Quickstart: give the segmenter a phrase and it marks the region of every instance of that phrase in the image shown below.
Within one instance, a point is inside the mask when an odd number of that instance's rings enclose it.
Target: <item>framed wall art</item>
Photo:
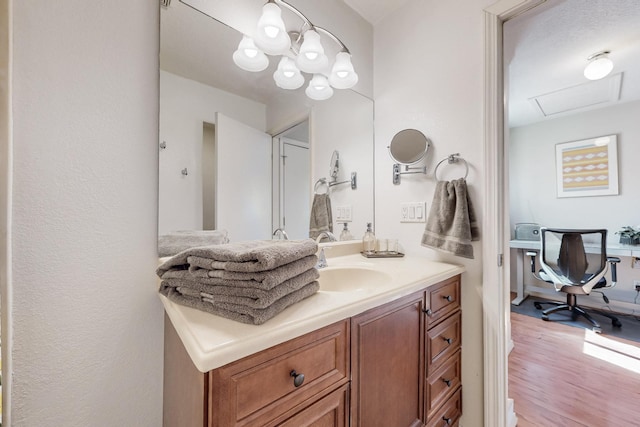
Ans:
[[[558,197],[577,197],[611,195],[618,195],[617,140],[617,135],[609,135],[593,138],[556,144],[557,190]]]

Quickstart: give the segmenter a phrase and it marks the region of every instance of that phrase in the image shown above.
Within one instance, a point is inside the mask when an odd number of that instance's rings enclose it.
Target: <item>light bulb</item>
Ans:
[[[277,86],[284,89],[293,90],[297,89],[304,84],[304,78],[298,69],[297,69],[293,60],[287,57],[282,57],[275,72],[274,71],[273,77]]]
[[[258,21],[254,38],[256,46],[266,53],[272,55],[280,55],[284,54],[290,49],[291,41],[285,27],[284,21],[282,20],[280,7],[273,3],[268,3],[263,6],[263,12]]]
[[[272,38],[272,39],[277,37],[280,31],[280,30],[277,26],[267,25],[269,26],[265,26],[263,30],[267,37]]]
[[[258,49],[256,47],[253,40],[250,37],[244,36],[243,37],[239,44],[237,49],[233,54],[233,60],[236,65],[242,69],[247,71],[254,72],[262,71],[267,68],[269,63],[268,59],[264,53]]]
[[[326,72],[326,68],[328,67],[328,59],[324,52],[324,48],[320,42],[320,36],[315,30],[307,30],[303,36],[303,42],[300,48],[299,53],[296,59],[296,64],[301,71],[312,73]]]
[[[325,100],[330,98],[333,94],[333,90],[329,84],[326,77],[319,74],[315,74],[312,78],[305,92],[308,97],[315,100]]]
[[[254,58],[258,55],[258,51],[257,49],[249,48],[245,48],[243,52],[249,58]]]
[[[346,52],[339,52],[336,57],[329,79],[329,83],[334,87],[338,89],[347,89],[353,87],[358,81],[358,76],[353,67],[350,54]]]

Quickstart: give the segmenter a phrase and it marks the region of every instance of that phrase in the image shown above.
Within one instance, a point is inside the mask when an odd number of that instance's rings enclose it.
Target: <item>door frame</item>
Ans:
[[[547,0],[501,0],[484,9],[484,72],[485,86],[484,99],[484,177],[485,199],[483,221],[484,237],[482,242],[483,256],[483,335],[484,375],[484,425],[495,427],[514,427],[517,421],[512,402],[508,397],[508,355],[510,339],[509,300],[509,282],[508,251],[507,238],[510,234],[508,216],[506,168],[507,167],[505,142],[503,54],[503,23],[545,2]]]

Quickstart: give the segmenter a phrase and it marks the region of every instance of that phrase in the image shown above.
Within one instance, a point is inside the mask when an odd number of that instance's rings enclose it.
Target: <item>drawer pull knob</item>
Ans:
[[[432,314],[432,310],[430,309],[423,309],[423,311],[427,316],[431,316]]]
[[[305,379],[304,374],[300,373],[301,374],[297,373],[294,369],[290,372],[290,376],[293,377],[293,382],[295,387],[298,387],[302,385]]]
[[[443,381],[449,388],[451,385],[451,380],[443,379]]]
[[[442,339],[448,343],[446,344],[450,344],[448,345],[452,344],[453,340],[450,338],[444,338]]]
[[[452,302],[453,301],[453,297],[449,295],[445,296],[441,297],[449,302]]]
[[[452,419],[450,418],[448,418],[444,416],[443,417],[442,419],[445,421],[446,425],[450,425],[452,421]]]

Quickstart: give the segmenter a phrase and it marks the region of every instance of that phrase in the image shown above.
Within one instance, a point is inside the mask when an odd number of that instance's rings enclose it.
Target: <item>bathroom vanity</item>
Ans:
[[[162,297],[165,310],[164,426],[436,426],[457,425],[461,414],[461,334],[460,279],[463,267],[414,257],[368,260],[356,253],[328,258],[329,266],[321,271],[320,290],[317,294],[293,306],[263,325],[245,325],[174,304]],[[339,255],[348,245],[335,251]]]

